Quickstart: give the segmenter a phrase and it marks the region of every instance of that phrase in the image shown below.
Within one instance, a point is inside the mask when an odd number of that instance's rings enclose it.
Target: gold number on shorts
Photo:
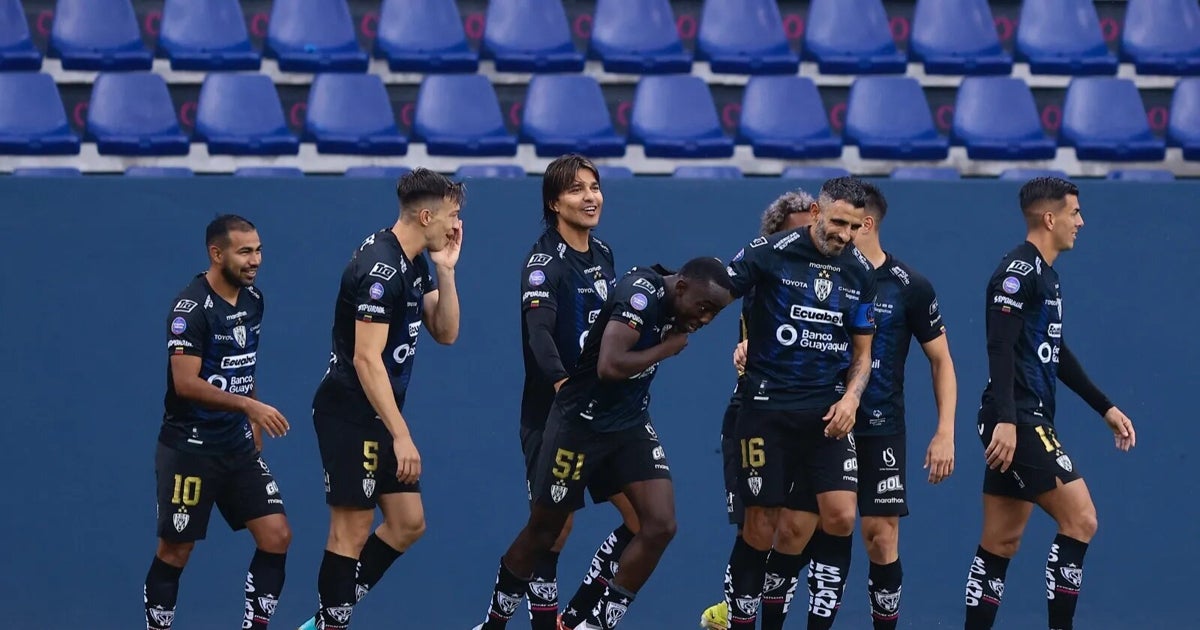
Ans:
[[[760,468],[765,464],[764,439],[759,437],[740,440],[742,460],[742,467]]]
[[[376,441],[363,441],[363,454],[364,458],[363,467],[367,472],[373,472],[377,470],[378,466],[378,453],[379,443]]]
[[[554,476],[560,479],[566,479],[569,477],[574,480],[580,480],[581,476],[582,468],[584,464],[585,454],[572,452],[565,449],[559,448],[556,453],[555,464],[553,471]]]
[[[1049,432],[1049,436],[1043,426],[1036,426],[1035,430],[1041,439],[1047,452],[1053,451],[1062,447],[1052,429]]]
[[[174,477],[174,490],[171,502],[176,505],[181,504],[191,507],[196,505],[200,502],[201,478],[192,476],[186,477],[177,473]]]

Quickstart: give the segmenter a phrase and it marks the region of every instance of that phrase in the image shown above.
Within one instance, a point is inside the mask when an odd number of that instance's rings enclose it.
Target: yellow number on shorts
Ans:
[[[200,500],[201,478],[197,477],[185,477],[177,473],[174,477],[174,490],[172,500],[172,504],[182,504],[189,507],[197,505]]]
[[[1054,433],[1052,429],[1049,432],[1049,436],[1043,426],[1036,426],[1035,430],[1041,439],[1047,452],[1053,451],[1061,448],[1061,445]]]
[[[377,452],[380,444],[376,441],[363,441],[363,453],[364,459],[363,466],[366,471],[373,472],[377,470],[378,466],[378,456]]]
[[[566,480],[569,477],[574,480],[580,480],[581,476],[582,468],[584,464],[585,454],[580,453],[578,454],[561,448],[557,450],[555,461],[555,465],[552,472],[557,478]]]
[[[744,439],[740,440],[743,469],[748,467],[755,468],[762,467],[765,463],[765,451],[763,450],[764,442],[763,438],[759,437]]]

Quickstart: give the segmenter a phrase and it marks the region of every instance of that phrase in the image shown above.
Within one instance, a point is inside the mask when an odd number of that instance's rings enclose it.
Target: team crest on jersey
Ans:
[[[1073,465],[1071,460],[1068,455],[1062,454],[1056,458],[1058,465],[1068,472],[1073,472]]]
[[[833,284],[827,271],[822,270],[819,275],[814,281],[814,288],[816,296],[822,302],[826,301],[833,289]]]
[[[752,476],[747,481],[748,485],[751,492],[754,496],[758,496],[760,494],[762,487],[762,478],[758,476]]]
[[[606,279],[601,278],[595,280],[593,285],[597,294],[602,301],[606,301],[608,296],[608,283]]]
[[[551,487],[551,497],[554,502],[557,503],[561,502],[565,497],[568,491],[566,487],[560,483],[556,484]]]
[[[233,330],[233,336],[235,341],[240,348],[245,348],[247,339],[247,331],[245,325],[238,325]]]
[[[364,493],[368,498],[372,496],[374,492],[376,485],[375,479],[371,478],[364,478],[362,481],[362,486]]]
[[[173,513],[172,520],[173,525],[177,531],[181,533],[188,525],[190,521],[190,515],[184,512]]]

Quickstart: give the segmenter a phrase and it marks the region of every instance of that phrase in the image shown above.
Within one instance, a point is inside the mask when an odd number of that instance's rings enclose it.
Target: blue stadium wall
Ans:
[[[0,178],[3,324],[3,515],[0,519],[0,596],[8,626],[35,628],[135,628],[141,623],[141,585],[154,548],[153,450],[165,381],[164,318],[177,290],[205,265],[202,226],[217,212],[241,212],[257,222],[266,250],[260,285],[268,302],[259,368],[261,396],[291,419],[292,433],[267,445],[266,455],[280,483],[295,534],[276,627],[294,627],[311,613],[327,521],[309,404],[328,357],[332,301],[343,264],[364,235],[395,220],[395,196],[387,181],[190,179],[135,182],[111,178],[32,181]],[[1101,525],[1089,555],[1078,620],[1083,629],[1190,627],[1193,594],[1183,571],[1197,565],[1194,449],[1200,440],[1191,396],[1200,348],[1190,320],[1200,308],[1193,271],[1200,224],[1189,210],[1200,190],[1196,184],[1147,185],[1083,183],[1084,227],[1076,249],[1061,259],[1068,337],[1091,374],[1138,424],[1139,446],[1128,455],[1117,453],[1102,421],[1063,388],[1058,432],[1093,491]],[[524,253],[539,231],[539,181],[472,181],[465,213],[465,250],[458,269],[463,318],[459,342],[448,348],[423,338],[406,414],[422,454],[428,533],[358,608],[355,627],[466,629],[481,621],[499,557],[523,522],[525,503],[516,423],[521,381],[517,286]],[[959,378],[956,473],[939,488],[926,483],[920,463],[935,417],[927,364],[918,350],[909,359],[909,489],[913,515],[902,522],[903,628],[961,627],[964,579],[979,536],[982,450],[974,430],[975,411],[986,374],[982,323],[984,282],[999,258],[1024,237],[1013,182],[918,183],[882,181],[893,209],[882,231],[887,247],[930,277],[940,295]],[[729,358],[736,327],[733,307],[658,373],[652,410],[676,477],[679,534],[622,627],[632,630],[694,627],[701,610],[718,599],[733,531],[725,520],[718,449],[719,421],[733,382]],[[754,235],[761,209],[785,188],[781,181],[701,182],[626,180],[607,183],[602,235],[614,245],[619,268],[659,261],[675,265],[694,255],[731,256]],[[253,545],[215,516],[182,579],[178,628],[236,628],[243,580]],[[1045,627],[1044,561],[1054,525],[1037,512],[1010,575],[998,629]],[[618,523],[611,507],[587,507],[560,564],[562,589],[570,594],[600,536]],[[858,542],[839,628],[868,628],[865,554]]]

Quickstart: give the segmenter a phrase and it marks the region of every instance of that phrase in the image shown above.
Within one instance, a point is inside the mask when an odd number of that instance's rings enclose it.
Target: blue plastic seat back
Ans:
[[[750,78],[744,92],[738,133],[750,142],[759,139],[798,139],[818,137],[828,137],[832,135],[823,103],[815,83],[807,77],[787,76],[762,76]]]
[[[616,135],[600,85],[595,78],[584,75],[537,75],[532,78],[528,88],[523,111],[522,134],[532,139],[542,137],[561,137],[584,138]]]
[[[87,115],[87,134],[89,138],[101,140],[120,137],[149,139],[153,138],[177,140],[182,138],[179,122],[165,80],[161,75],[150,72],[130,73],[101,73],[94,82]]]
[[[1061,134],[1071,144],[1080,141],[1123,142],[1154,139],[1141,96],[1132,80],[1127,79],[1100,77],[1073,78],[1064,100]]]
[[[845,133],[852,138],[917,139],[934,138],[938,136],[925,95],[916,79],[905,77],[875,77],[868,76],[857,78],[852,86],[848,100]]]
[[[461,15],[454,0],[384,0],[381,9],[375,46],[377,55],[409,61],[415,67],[423,67],[430,70],[448,66],[458,69],[474,71],[478,62],[477,54],[469,48],[463,27]]]
[[[1200,4],[1192,0],[1129,0],[1126,5],[1125,21],[1122,32],[1121,54],[1124,59],[1141,64],[1155,64],[1155,70],[1185,72],[1192,75],[1200,69]]]
[[[967,77],[960,85],[956,99],[953,123],[953,132],[956,139],[961,141],[1036,139],[1044,138],[1039,115],[1031,90],[1022,79],[1005,77]]]
[[[502,56],[506,54],[541,54],[559,52],[575,52],[567,17],[562,3],[555,0],[490,0],[487,5],[486,24],[482,50],[493,56]]]
[[[78,137],[71,129],[66,116],[64,105],[53,77],[48,74],[33,72],[0,72],[0,153],[17,154],[64,153],[78,153],[80,141]]]
[[[1190,144],[1200,148],[1200,78],[1190,78],[1179,81],[1172,96],[1168,126],[1168,137],[1174,145]]]
[[[799,63],[786,38],[778,5],[774,0],[705,0],[698,33],[697,46],[698,57],[702,59],[734,59],[742,57],[761,60],[768,57],[793,58]]]
[[[0,71],[25,70],[37,70],[41,67],[42,55],[32,42],[24,10],[20,0],[0,0]]]
[[[913,59],[923,61],[948,57],[956,57],[964,60],[994,57],[1008,57],[1001,45],[996,29],[993,16],[986,0],[918,0],[914,13],[909,50]]]
[[[357,42],[352,18],[345,0],[273,0],[269,22],[266,49],[268,56],[279,58],[281,66],[292,58],[306,70],[315,71],[311,64],[333,67],[342,67],[364,70],[369,60]]]
[[[144,46],[135,12],[130,0],[57,0],[48,48],[51,56],[61,58],[65,69],[149,69],[152,63],[152,55]]]
[[[169,57],[186,59],[205,64],[208,68],[217,69],[233,64],[238,68],[255,68],[260,56],[251,46],[242,9],[237,0],[207,0],[203,3],[192,0],[166,0],[163,10],[158,46]]]
[[[685,52],[677,30],[674,13],[668,0],[597,0],[590,43],[590,51],[597,56],[637,54],[651,57],[657,55],[677,55]]]
[[[507,133],[496,94],[487,76],[470,74],[466,75],[430,75],[424,79],[419,90],[413,129],[418,136],[481,137]]]
[[[630,127],[631,133],[639,138],[662,137],[682,139],[711,137],[723,134],[712,97],[707,84],[699,77],[688,75],[671,75],[667,76],[647,76],[640,79],[636,92]]]
[[[826,56],[869,58],[875,56],[890,56],[898,53],[891,31],[888,17],[881,0],[812,0],[806,24],[804,44],[806,52],[818,58]]]
[[[1091,0],[1063,0],[1043,1],[1031,0],[1022,3],[1016,40],[1017,59],[1026,59],[1040,57],[1102,57],[1110,54],[1104,41],[1096,9]]]
[[[319,138],[325,135],[356,136],[365,137],[376,135],[398,135],[399,133],[389,95],[379,75],[365,74],[326,73],[317,76],[311,86],[306,116],[306,132],[312,136]]]
[[[207,76],[201,88],[196,117],[196,132],[199,139],[214,136],[236,138],[247,138],[278,135],[290,135],[276,88],[270,77],[264,74],[234,74],[212,73]]]

